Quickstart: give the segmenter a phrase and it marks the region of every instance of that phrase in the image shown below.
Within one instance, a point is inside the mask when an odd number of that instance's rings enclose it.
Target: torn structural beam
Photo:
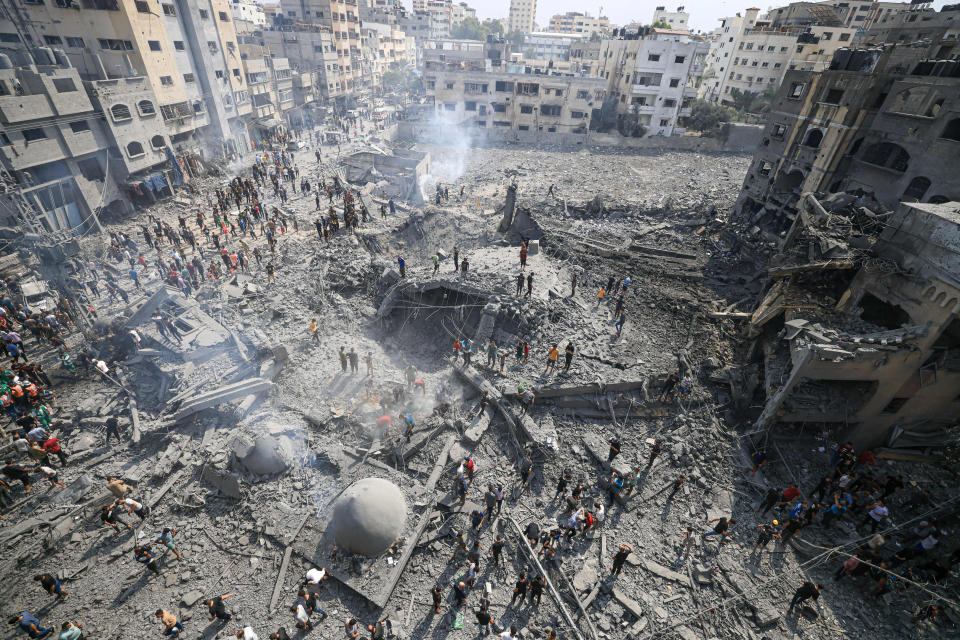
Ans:
[[[514,431],[523,435],[527,440],[542,443],[544,438],[540,437],[542,431],[530,417],[522,411],[517,416],[509,405],[505,396],[472,367],[466,366],[453,368],[455,372],[481,394],[488,393],[488,399]]]
[[[272,389],[273,383],[262,378],[252,378],[235,383],[229,384],[194,398],[188,402],[184,403],[174,417],[174,422],[180,422],[200,411],[227,402],[243,398],[251,394],[257,394]]]

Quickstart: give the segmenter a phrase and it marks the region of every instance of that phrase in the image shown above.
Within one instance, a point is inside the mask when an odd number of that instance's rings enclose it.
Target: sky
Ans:
[[[751,3],[745,0],[674,0],[670,3],[664,2],[650,2],[634,0],[592,0],[586,3],[582,0],[538,0],[536,21],[542,27],[546,27],[552,15],[569,11],[578,11],[597,17],[601,6],[604,14],[615,24],[622,25],[635,21],[647,23],[651,21],[654,8],[661,4],[671,11],[682,4],[690,15],[691,30],[709,31],[718,26],[718,20],[724,17],[733,15],[751,6],[756,6],[765,11],[771,7],[787,5],[790,0],[784,0],[775,4],[764,2]],[[469,5],[475,8],[479,18],[505,18],[508,14],[509,0],[466,0]],[[945,4],[947,0],[938,0],[932,4],[937,10]]]

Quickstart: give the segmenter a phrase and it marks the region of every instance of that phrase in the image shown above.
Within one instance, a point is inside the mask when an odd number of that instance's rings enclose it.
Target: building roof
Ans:
[[[938,204],[932,203],[910,203],[910,207],[933,215],[960,226],[960,202],[955,201]]]
[[[658,34],[673,35],[690,35],[689,30],[681,29],[671,29],[653,28],[653,31]]]

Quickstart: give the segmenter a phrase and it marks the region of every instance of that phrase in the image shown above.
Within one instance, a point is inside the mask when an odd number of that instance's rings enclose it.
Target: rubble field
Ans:
[[[71,349],[92,343],[111,365],[111,376],[59,370],[51,348],[34,349],[56,378],[55,430],[71,457],[60,476],[68,488],[11,489],[15,503],[0,519],[0,601],[7,616],[29,608],[48,626],[79,619],[87,638],[131,638],[162,631],[153,611],[166,608],[178,616],[188,637],[224,637],[249,624],[264,639],[280,627],[296,632],[291,609],[308,568],[324,566],[332,576],[320,586],[320,605],[329,616],[304,636],[341,638],[349,616],[366,625],[386,617],[398,637],[473,637],[480,594],[486,591],[495,623],[536,639],[552,626],[561,638],[915,638],[919,631],[910,622],[923,591],[866,601],[855,583],[828,580],[845,556],[829,551],[865,538],[850,522],[804,530],[789,544],[753,553],[762,494],[793,481],[808,491],[828,469],[831,444],[817,429],[785,435],[768,444],[772,461],[752,474],[749,412],[756,384],[731,382],[751,357],[738,318],[762,296],[761,265],[743,256],[726,221],[751,158],[743,155],[504,148],[467,149],[418,144],[430,157],[430,174],[420,178],[425,205],[396,201],[397,213],[379,216],[390,184],[354,184],[372,217],[355,232],[341,230],[328,242],[317,236],[314,192],[265,201],[281,210],[286,230],[278,237],[276,285],[267,282],[263,265],[207,282],[189,298],[161,282],[154,268],[143,273],[145,291],[134,291],[123,264],[109,261],[102,236],[84,237],[85,259],[113,270],[131,295],[129,304],[94,299],[101,320],[96,333],[70,335]],[[555,486],[564,473],[583,486],[582,506],[607,505],[604,521],[562,547],[553,560],[531,555],[523,534],[532,521],[544,532],[569,519]],[[100,523],[100,509],[114,498],[105,488],[109,476],[121,477],[152,513],[116,534]],[[458,621],[451,591],[470,569],[462,554],[454,560],[457,533],[483,549],[474,587]],[[132,557],[134,544],[152,542],[164,526],[173,527],[181,561],[157,544],[161,574],[154,575]],[[175,227],[180,215],[194,229],[196,209],[208,207],[202,196],[180,194],[150,211]],[[516,576],[544,572],[550,583],[539,605],[510,603]],[[301,177],[330,179],[343,169],[329,153],[320,164],[308,148],[295,155]],[[793,591],[805,580],[828,584],[818,607],[784,615]],[[882,473],[907,471],[924,488],[948,487],[945,472],[887,459]],[[477,532],[470,523],[488,485],[505,487],[501,510]],[[598,289],[628,277],[625,327],[618,338],[613,295],[598,303]],[[674,370],[690,374],[691,392],[668,402],[658,401],[661,381]],[[640,467],[635,491],[608,504],[607,478]],[[516,295],[520,241],[530,241],[526,274],[535,274],[530,296]],[[209,622],[204,600],[228,593],[233,621]],[[721,515],[735,519],[730,545],[702,536]],[[32,580],[39,572],[57,575],[70,595],[56,600]],[[173,317],[183,342],[161,336],[150,318],[159,309]],[[468,455],[476,463],[463,504],[456,495],[457,469]],[[619,579],[610,577],[611,558],[624,542],[634,548]],[[474,340],[472,365],[453,360],[454,340]],[[119,414],[125,441],[105,444],[104,424]],[[505,537],[504,567],[495,566],[488,552],[497,533]],[[402,503],[376,504],[385,481],[398,488]],[[192,186],[202,193],[224,184],[233,176],[205,177]],[[357,353],[358,372],[341,371],[340,348]],[[140,219],[109,227],[127,232],[141,246]],[[607,441],[619,433],[624,449],[610,466]],[[544,370],[552,343],[561,350],[557,371]],[[442,587],[443,612],[434,614],[429,589]],[[562,372],[566,344],[576,348],[570,371]],[[348,514],[350,525],[329,527],[333,512]],[[244,241],[271,256],[262,234]],[[520,340],[530,343],[529,361],[515,357]],[[534,387],[536,404],[524,407],[520,392]],[[672,499],[666,496],[680,473],[687,481]],[[662,440],[663,453],[647,464],[653,441]],[[488,365],[490,339],[505,353]],[[533,466],[527,486],[519,478],[526,458]],[[449,199],[434,201],[436,183],[449,189]],[[411,437],[404,437],[404,413],[416,422]],[[319,345],[307,329],[314,316],[319,324]],[[139,350],[128,344],[131,328],[142,336]],[[453,248],[470,269],[454,271]]]

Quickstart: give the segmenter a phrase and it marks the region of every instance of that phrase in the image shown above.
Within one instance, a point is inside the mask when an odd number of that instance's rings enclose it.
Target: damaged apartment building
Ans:
[[[767,265],[768,286],[762,301],[749,317],[749,331],[763,365],[760,379],[767,399],[756,426],[758,433],[780,423],[828,428],[859,447],[896,447],[900,456],[929,454],[946,443],[960,413],[960,194],[955,163],[960,154],[960,65],[940,38],[904,43],[891,42],[869,48],[837,51],[829,69],[819,73],[790,71],[766,125],[764,139],[750,167],[734,212],[750,235],[775,250]]]

